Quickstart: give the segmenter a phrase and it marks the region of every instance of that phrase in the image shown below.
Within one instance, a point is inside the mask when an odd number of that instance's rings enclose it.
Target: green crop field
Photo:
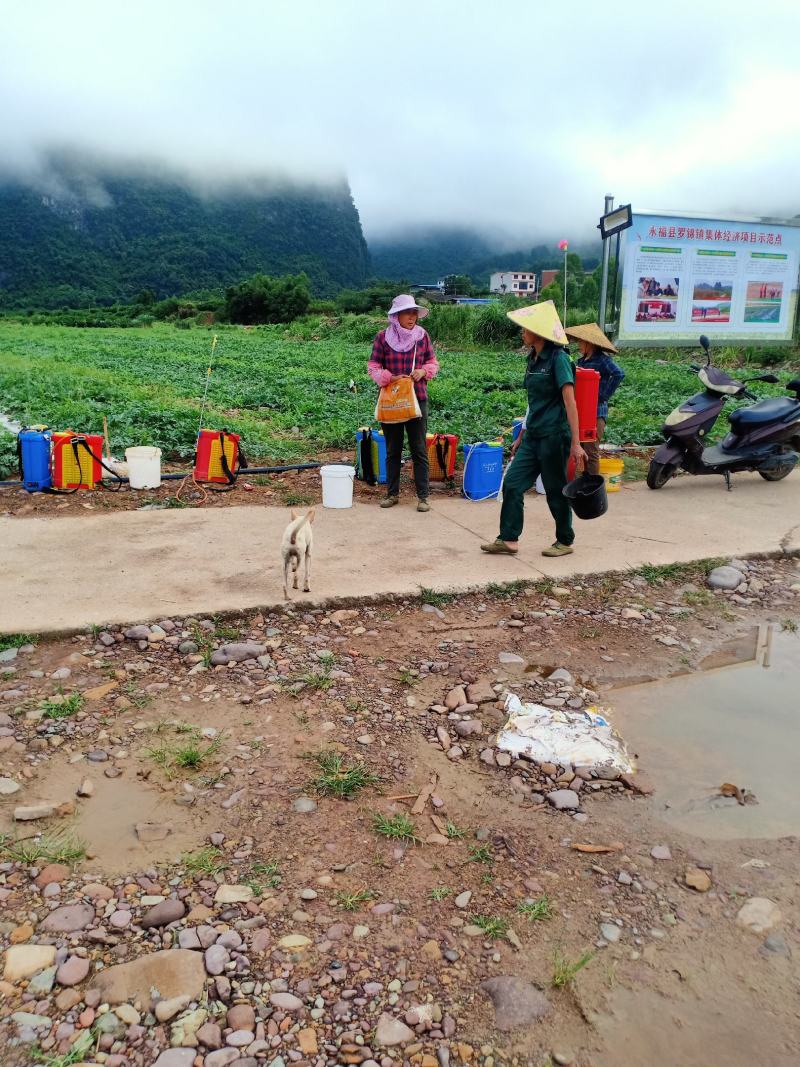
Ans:
[[[193,452],[212,336],[206,329],[180,330],[168,325],[153,328],[96,330],[0,323],[0,413],[24,423],[94,432],[101,431],[104,414],[108,419],[112,449],[118,456],[133,443],[159,445],[167,457],[188,457]],[[351,447],[356,428],[371,421],[376,391],[366,372],[370,343],[336,339],[335,333],[319,340],[294,340],[284,326],[248,330],[221,328],[209,386],[205,425],[240,432],[248,456],[278,462],[311,459],[326,449]],[[456,433],[465,442],[491,439],[508,430],[514,417],[525,412],[525,397],[520,385],[525,361],[521,353],[496,349],[450,350],[439,346],[441,373],[431,387],[430,430]],[[698,387],[688,368],[689,352],[679,361],[662,359],[663,353],[624,353],[619,357],[627,376],[611,407],[607,437],[611,442],[646,445],[658,442],[664,414]],[[10,470],[10,439],[0,437],[0,472]],[[775,395],[780,387],[764,387],[760,392]]]

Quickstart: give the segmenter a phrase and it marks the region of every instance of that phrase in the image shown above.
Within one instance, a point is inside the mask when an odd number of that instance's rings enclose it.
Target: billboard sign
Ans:
[[[633,213],[633,225],[622,234],[624,253],[618,342],[640,345],[694,344],[701,333],[721,342],[777,343],[791,342],[796,318],[800,261],[800,224],[763,220],[680,217],[656,213]]]

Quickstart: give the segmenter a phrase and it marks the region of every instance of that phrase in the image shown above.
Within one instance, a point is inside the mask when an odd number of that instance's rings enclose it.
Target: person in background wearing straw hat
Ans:
[[[603,440],[608,412],[608,403],[625,377],[624,370],[607,354],[619,352],[595,322],[565,329],[569,339],[578,343],[580,357],[577,363],[578,367],[597,371],[600,375],[597,415],[597,436],[595,442],[584,442],[587,455],[587,472],[592,475],[599,475],[600,453],[600,444]]]
[[[513,459],[504,475],[499,537],[494,541],[480,546],[488,554],[516,555],[524,520],[524,495],[541,475],[549,508],[556,525],[556,541],[542,552],[543,556],[554,557],[572,553],[574,537],[570,504],[562,492],[567,482],[567,465],[571,456],[579,469],[587,459],[579,440],[579,422],[574,389],[574,370],[565,347],[569,342],[552,300],[507,312],[509,318],[522,327],[522,341],[530,349],[524,382],[528,397],[528,409],[525,426],[512,448]]]
[[[412,458],[415,484],[418,499],[417,512],[429,512],[429,464],[427,450],[427,383],[439,372],[439,365],[428,333],[417,322],[428,315],[428,309],[417,304],[412,295],[402,294],[395,297],[388,314],[389,326],[376,335],[367,370],[380,389],[398,377],[411,376],[422,416],[404,423],[381,424],[386,446],[387,497],[381,504],[381,508],[391,508],[399,503],[400,473],[405,429]]]

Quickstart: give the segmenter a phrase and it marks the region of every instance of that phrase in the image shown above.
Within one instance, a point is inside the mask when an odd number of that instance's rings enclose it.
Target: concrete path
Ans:
[[[479,544],[496,536],[499,507],[496,502],[471,503],[462,499],[434,497],[431,513],[418,516],[410,502],[387,512],[363,503],[347,511],[317,510],[311,596],[316,600],[418,592],[420,586],[452,591],[517,578],[563,577],[718,556],[800,550],[800,475],[772,485],[755,475],[739,475],[730,494],[717,478],[683,478],[654,493],[639,483],[611,496],[608,514],[595,522],[576,522],[576,553],[556,560],[543,559],[539,551],[553,540],[553,525],[543,497],[527,497],[525,534],[518,558],[489,557],[479,552]],[[0,633],[70,630],[101,623],[126,622],[275,606],[283,603],[279,545],[289,513],[279,508],[239,507],[199,510],[124,512],[96,516],[0,519]]]

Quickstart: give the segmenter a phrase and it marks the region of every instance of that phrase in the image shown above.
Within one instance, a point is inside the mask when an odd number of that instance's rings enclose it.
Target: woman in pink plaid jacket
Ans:
[[[428,309],[416,304],[412,295],[402,294],[395,298],[388,314],[389,326],[375,337],[372,353],[368,365],[368,372],[379,387],[387,385],[397,377],[412,376],[422,417],[403,423],[381,425],[386,443],[387,496],[380,506],[388,509],[399,503],[400,470],[405,430],[412,457],[419,512],[429,512],[429,466],[427,452],[427,423],[428,403],[427,384],[440,370],[429,335],[417,322],[428,315]]]

